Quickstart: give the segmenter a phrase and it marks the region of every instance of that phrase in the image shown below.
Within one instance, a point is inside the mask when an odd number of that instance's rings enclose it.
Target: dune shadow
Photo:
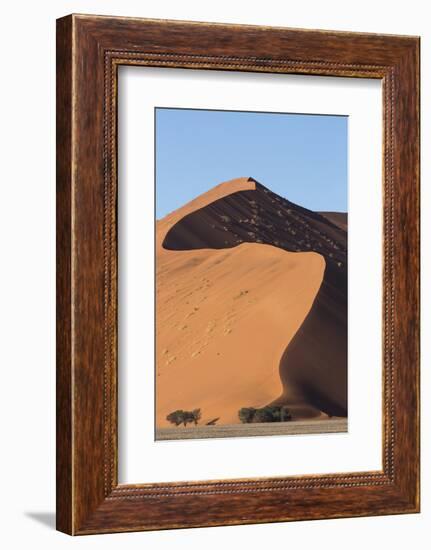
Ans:
[[[314,408],[331,416],[347,417],[347,298],[347,278],[335,273],[327,266],[322,284],[311,309],[304,321],[286,348],[281,358],[279,370],[284,389],[282,399],[285,404],[300,402],[307,403]]]

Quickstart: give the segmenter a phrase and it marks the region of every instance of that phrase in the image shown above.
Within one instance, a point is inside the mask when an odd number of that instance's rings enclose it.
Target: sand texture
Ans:
[[[200,408],[202,412],[201,426],[215,420],[217,426],[239,424],[238,411],[241,407],[261,407],[272,403],[289,405],[295,420],[347,415],[347,232],[342,228],[347,219],[330,213],[315,213],[294,204],[272,192],[251,178],[240,178],[219,185],[157,222],[156,235],[156,425],[158,429],[172,427],[165,416],[176,409],[190,410]]]

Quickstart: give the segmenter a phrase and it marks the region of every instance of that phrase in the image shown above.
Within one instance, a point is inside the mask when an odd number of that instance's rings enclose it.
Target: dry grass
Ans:
[[[307,420],[271,423],[261,423],[212,426],[202,425],[187,427],[182,426],[170,428],[165,428],[156,430],[156,440],[204,439],[209,438],[244,437],[279,435],[320,434],[325,433],[346,433],[348,429],[347,419],[343,418],[333,418],[331,419]]]

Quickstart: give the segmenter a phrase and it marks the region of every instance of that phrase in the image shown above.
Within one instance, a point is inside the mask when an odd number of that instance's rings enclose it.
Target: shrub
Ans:
[[[242,423],[248,423],[252,422],[252,420],[257,409],[253,408],[241,408],[238,414],[239,418]]]
[[[182,424],[185,426],[189,423],[193,422],[196,426],[201,418],[201,409],[195,409],[192,411],[176,410],[167,415],[166,419],[173,424],[177,426]]]
[[[178,426],[184,422],[184,411],[180,410],[177,410],[167,415],[166,419],[173,424],[177,425]]]
[[[238,414],[239,418],[242,423],[257,423],[278,422],[282,422],[291,420],[291,414],[286,406],[267,406],[265,407],[256,409],[252,407],[240,409]]]
[[[257,423],[274,422],[275,420],[274,416],[271,410],[269,410],[269,407],[265,407],[257,410],[256,411],[252,420],[253,423]]]

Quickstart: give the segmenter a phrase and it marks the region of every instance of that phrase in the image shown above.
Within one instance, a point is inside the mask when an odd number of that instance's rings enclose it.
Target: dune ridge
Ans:
[[[217,419],[217,424],[238,423],[238,409],[247,406],[263,406],[270,403],[284,403],[290,406],[296,418],[318,417],[324,414],[346,416],[347,409],[347,232],[323,215],[308,210],[278,196],[252,178],[239,178],[219,185],[157,222],[156,239],[157,284],[156,383],[156,422],[158,427],[167,426],[165,415],[177,408],[187,409],[202,408],[202,423]]]

